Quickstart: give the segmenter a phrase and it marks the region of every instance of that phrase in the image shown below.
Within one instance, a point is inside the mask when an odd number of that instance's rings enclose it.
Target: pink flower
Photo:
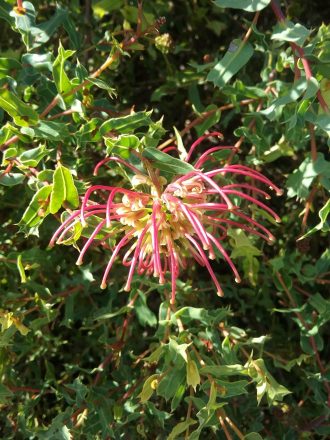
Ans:
[[[222,244],[227,234],[227,229],[235,227],[260,237],[270,242],[275,238],[268,229],[246,213],[240,205],[246,201],[271,215],[278,223],[280,219],[276,213],[259,199],[270,199],[269,194],[255,185],[264,184],[279,195],[283,192],[267,178],[260,173],[246,166],[229,164],[207,171],[202,168],[215,161],[213,154],[219,150],[235,148],[228,146],[211,147],[197,159],[194,165],[194,170],[169,182],[147,163],[145,174],[127,162],[117,157],[107,157],[96,166],[94,175],[102,165],[110,161],[120,162],[135,173],[131,181],[133,190],[112,186],[96,185],[89,188],[82,200],[81,209],[73,212],[61,225],[52,237],[50,244],[64,242],[79,222],[85,227],[93,222],[93,231],[80,251],[77,264],[82,264],[85,253],[103,230],[113,227],[113,233],[120,237],[113,249],[102,279],[101,288],[106,288],[109,273],[116,259],[120,255],[124,266],[129,268],[125,289],[129,292],[134,273],[152,275],[158,278],[160,284],[165,284],[168,271],[170,272],[172,289],[171,302],[175,301],[176,283],[180,270],[186,268],[188,258],[192,257],[202,266],[206,267],[216,287],[218,296],[223,296],[223,292],[209,261],[216,258],[216,250],[220,253],[233,272],[236,282],[240,282],[240,277],[234,264]],[[206,137],[222,135],[216,132],[201,137],[192,145],[185,160],[190,160],[195,149]],[[95,192],[105,202],[98,202],[91,199]],[[100,244],[105,242],[104,236]],[[170,146],[167,151],[174,149]]]

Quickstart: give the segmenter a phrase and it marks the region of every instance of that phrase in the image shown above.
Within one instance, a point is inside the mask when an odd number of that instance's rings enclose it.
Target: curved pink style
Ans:
[[[209,260],[215,259],[218,253],[229,266],[237,283],[241,279],[236,267],[222,244],[226,238],[228,228],[237,228],[270,242],[275,240],[273,234],[251,215],[249,205],[258,206],[258,212],[272,216],[276,221],[280,221],[278,215],[258,198],[269,199],[270,195],[258,186],[263,185],[273,190],[279,195],[283,192],[266,177],[259,172],[244,165],[232,164],[222,166],[212,169],[215,159],[212,155],[221,150],[236,150],[231,146],[221,146],[217,145],[201,153],[194,163],[195,169],[187,174],[175,177],[169,184],[160,174],[158,170],[151,170],[152,162],[147,166],[145,174],[125,160],[112,156],[100,161],[93,170],[95,175],[103,164],[114,162],[122,164],[135,174],[132,183],[140,190],[104,185],[94,185],[88,189],[82,199],[81,208],[71,213],[55,232],[49,245],[64,242],[71,236],[75,225],[79,223],[84,227],[92,228],[92,232],[86,233],[86,240],[79,254],[77,264],[82,264],[86,253],[94,242],[103,246],[109,237],[119,236],[103,275],[101,288],[106,288],[110,271],[116,259],[120,257],[124,266],[129,268],[125,291],[130,290],[134,274],[158,277],[160,285],[167,282],[167,272],[171,272],[171,303],[175,302],[176,284],[181,269],[185,269],[187,265],[186,261],[189,256],[206,268],[215,285],[218,295],[223,296],[223,291]],[[214,132],[200,137],[191,145],[185,161],[189,161],[199,145],[210,137],[222,137],[222,133]],[[169,152],[177,149],[171,146],[164,151]]]

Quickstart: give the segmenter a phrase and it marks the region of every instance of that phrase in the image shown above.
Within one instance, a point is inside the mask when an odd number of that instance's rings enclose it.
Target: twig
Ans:
[[[326,375],[327,371],[322,362],[318,351],[314,336],[310,336],[309,339],[312,348],[315,356],[315,358],[321,374],[324,376]],[[292,295],[290,291],[286,285],[282,276],[279,272],[276,272],[276,276],[288,298],[291,305],[295,308],[297,308],[297,304]],[[300,322],[301,322],[307,331],[311,328],[306,322],[302,316],[300,312],[295,312],[296,315]],[[324,385],[328,395],[328,405],[330,408],[330,386],[329,382],[325,378]]]
[[[307,80],[311,79],[313,75],[309,62],[306,58],[303,48],[299,46],[295,43],[290,43],[292,50],[298,53],[302,63],[305,73]],[[281,9],[279,4],[277,0],[271,0],[271,6],[275,15],[280,24],[285,24],[286,18]],[[318,90],[317,95],[318,100],[324,112],[329,113],[329,108],[320,90]]]
[[[222,426],[222,427],[227,440],[233,440],[230,434],[227,429],[226,425],[221,415],[218,416],[221,426]]]
[[[222,417],[224,421],[228,424],[238,437],[240,440],[244,440],[245,436],[235,424],[229,417],[223,409],[220,409],[218,412]]]
[[[311,148],[311,157],[314,162],[317,160],[317,149],[315,135],[315,128],[313,124],[311,122],[309,125],[310,138]]]
[[[190,399],[188,405],[188,407],[187,411],[186,420],[189,420],[191,416],[192,408],[192,398],[194,394],[194,391],[192,386],[190,386]],[[185,440],[189,440],[189,434],[190,430],[188,425],[186,432],[185,433]]]
[[[134,45],[141,36],[146,35],[152,31],[150,30],[155,30],[158,25],[162,23],[160,19],[155,25],[152,25],[138,35],[133,36],[119,44],[119,49],[110,56],[107,59],[99,68],[90,75],[90,78],[95,78],[99,77],[102,73],[120,57],[123,51],[127,50],[130,46]],[[50,112],[59,102],[63,98],[69,97],[82,89],[90,83],[88,78],[81,83],[67,92],[63,94],[57,94],[45,109],[41,113],[39,116],[40,119],[44,119]],[[16,142],[20,138],[16,135],[15,135],[0,146],[0,151],[4,150],[11,144]]]
[[[305,206],[304,213],[302,221],[301,230],[302,234],[305,230],[307,225],[307,221],[309,214],[310,210],[312,206],[313,201],[318,189],[317,186],[314,186],[311,191],[307,199]]]
[[[243,106],[244,106],[256,101],[256,99],[245,99],[247,100],[243,100],[236,104],[227,104],[208,111],[203,113],[197,118],[187,125],[184,129],[179,132],[181,137],[187,133],[194,127],[198,125],[218,111],[223,111],[233,109],[236,105]],[[176,136],[172,136],[172,137],[158,146],[157,148],[161,150],[165,148],[167,146],[174,142],[176,142]]]

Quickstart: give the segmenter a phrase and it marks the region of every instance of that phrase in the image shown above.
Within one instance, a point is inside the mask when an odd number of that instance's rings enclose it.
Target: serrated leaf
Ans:
[[[37,112],[29,105],[20,100],[15,94],[4,88],[0,88],[0,107],[4,109],[14,120],[15,124],[19,126],[26,127],[37,124],[39,117]]]
[[[79,198],[77,189],[75,186],[72,175],[69,169],[60,164],[59,164],[56,169],[53,176],[53,186],[51,194],[50,203],[50,212],[53,214],[57,212],[65,201],[73,208],[77,208],[79,204]]]
[[[236,73],[249,61],[253,54],[253,48],[251,44],[241,41],[243,40],[236,39],[231,42],[229,47],[226,53],[222,59],[212,68],[207,77],[207,81],[213,82],[216,87],[223,88]]]
[[[219,7],[224,8],[228,8],[241,9],[250,12],[255,12],[264,9],[270,2],[270,0],[215,0],[215,4]]]

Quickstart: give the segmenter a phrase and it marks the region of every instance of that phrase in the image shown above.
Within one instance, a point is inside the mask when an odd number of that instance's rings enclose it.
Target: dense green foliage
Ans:
[[[330,308],[329,194],[330,186],[330,25],[322,24],[330,10],[322,1],[287,1],[285,10],[276,0],[210,0],[146,1],[109,0],[47,2],[39,0],[20,2],[0,0],[0,105],[1,195],[0,268],[1,303],[0,308],[0,439],[219,439],[262,440],[326,439],[330,434],[329,332]],[[229,229],[223,244],[237,267],[243,281],[238,285],[221,257],[211,263],[226,295],[219,299],[207,270],[191,260],[178,279],[175,305],[169,303],[171,283],[160,285],[155,277],[135,274],[130,292],[123,291],[128,271],[118,260],[113,267],[105,291],[98,286],[114,245],[111,228],[103,233],[104,245],[92,247],[81,266],[76,265],[78,250],[92,231],[78,223],[64,245],[48,248],[51,236],[71,211],[79,207],[90,184],[130,188],[131,170],[113,161],[93,176],[94,166],[109,154],[140,167],[139,158],[147,159],[167,179],[190,172],[191,167],[172,152],[160,153],[168,145],[177,145],[181,155],[200,135],[216,130],[224,134],[223,145],[235,145],[239,151],[235,161],[261,172],[284,191],[266,202],[282,219],[280,225],[254,205],[252,214],[277,237],[272,246],[245,231]],[[218,151],[213,167],[223,164],[229,153]]]

